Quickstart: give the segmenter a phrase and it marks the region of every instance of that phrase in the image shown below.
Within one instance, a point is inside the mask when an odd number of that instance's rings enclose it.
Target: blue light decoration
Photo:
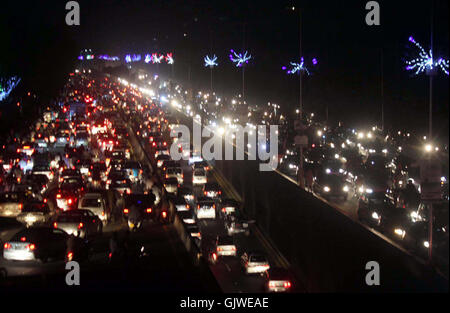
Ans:
[[[218,66],[217,60],[217,56],[215,54],[212,58],[207,55],[206,57],[205,55],[204,62],[205,62],[204,66],[207,67],[214,68],[212,67]]]
[[[115,56],[112,56],[112,57],[108,55],[97,55],[97,59],[100,59],[108,61],[119,61],[119,57]]]
[[[161,62],[164,57],[164,55],[159,55],[159,57],[157,53],[153,53],[152,56],[152,62],[153,64],[157,64],[161,63]]]
[[[431,73],[434,69],[439,67],[448,77],[449,73],[449,61],[442,58],[439,58],[436,62],[434,59],[432,49],[427,53],[423,47],[411,36],[408,40],[418,48],[420,52],[418,57],[412,60],[406,61],[407,66],[406,67],[406,71],[411,71],[415,70],[415,75],[418,75],[426,71]]]
[[[282,70],[287,72],[289,75],[298,73],[299,74],[302,72],[306,72],[308,76],[309,74],[310,76],[310,72],[308,69],[305,65],[305,62],[303,56],[300,61],[300,63],[290,62],[291,68],[289,69],[285,66],[282,67]],[[313,66],[317,65],[318,63],[317,59],[315,58],[313,58],[311,62]]]
[[[167,53],[165,57],[166,62],[171,65],[172,64],[174,64],[173,54],[171,53]]]
[[[7,98],[13,89],[20,83],[21,80],[22,79],[16,76],[13,76],[7,80],[0,78],[0,101],[2,101]]]
[[[78,55],[78,60],[84,60],[84,58],[81,54],[79,57]]]
[[[145,54],[144,62],[148,64],[149,63],[152,61],[152,56],[149,54]]]
[[[231,53],[229,56],[230,60],[237,66],[235,67],[243,67],[244,65],[249,63],[249,60],[253,57],[247,53],[249,52],[247,51],[246,50],[244,54],[240,53],[239,54],[237,53],[232,49],[231,48]]]
[[[134,54],[133,55],[127,54],[125,57],[125,61],[126,63],[137,62],[141,60],[141,56],[139,53],[138,55]]]

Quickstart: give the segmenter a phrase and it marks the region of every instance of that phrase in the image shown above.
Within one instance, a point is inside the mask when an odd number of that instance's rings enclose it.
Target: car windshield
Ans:
[[[82,202],[82,207],[97,207],[95,208],[101,207],[101,199],[97,198],[84,198]]]

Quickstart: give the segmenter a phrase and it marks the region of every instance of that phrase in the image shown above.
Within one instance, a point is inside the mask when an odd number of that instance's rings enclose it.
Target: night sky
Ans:
[[[381,8],[381,26],[368,27],[365,23],[365,1],[357,0],[335,1],[158,1],[79,1],[81,9],[81,25],[69,27],[65,23],[65,1],[2,1],[0,16],[0,36],[2,43],[0,54],[0,74],[5,75],[15,73],[24,78],[24,84],[43,94],[50,95],[60,87],[69,71],[75,66],[78,53],[84,48],[91,48],[95,52],[121,56],[125,53],[166,52],[173,51],[175,60],[175,78],[187,84],[189,66],[193,88],[209,89],[209,71],[203,67],[203,57],[209,53],[217,54],[220,63],[214,74],[214,86],[218,92],[233,95],[241,91],[241,72],[232,66],[227,56],[231,48],[237,51],[245,48],[255,57],[246,69],[246,97],[249,103],[263,105],[269,102],[280,104],[286,111],[293,112],[298,102],[298,78],[286,75],[280,68],[299,58],[299,14],[288,9],[294,5],[302,7],[302,50],[306,60],[316,57],[320,63],[304,81],[304,106],[323,118],[328,103],[330,119],[334,121],[343,120],[349,125],[373,125],[380,121],[381,85],[381,51],[384,58],[386,124],[395,128],[426,129],[429,91],[427,76],[415,77],[405,71],[404,59],[416,51],[407,40],[412,35],[427,49],[429,45],[431,4],[434,3],[434,55],[448,57],[449,38],[448,29],[448,1],[379,1]],[[448,133],[448,78],[442,72],[435,77],[434,110],[437,132]],[[168,66],[161,65],[160,70],[169,75]]]

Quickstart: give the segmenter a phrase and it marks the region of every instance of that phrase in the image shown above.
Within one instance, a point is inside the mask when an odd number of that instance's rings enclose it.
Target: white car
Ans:
[[[78,209],[82,209],[91,211],[92,212],[99,217],[101,221],[105,224],[108,219],[109,212],[108,214],[107,210],[106,203],[101,194],[99,193],[86,193],[81,199],[78,203]]]
[[[241,257],[241,264],[245,270],[245,271],[247,275],[252,274],[262,274],[266,272],[266,271],[270,269],[270,267],[269,263],[267,259],[263,254],[255,253],[249,253],[245,252]]]
[[[193,185],[203,185],[207,183],[207,178],[206,171],[203,169],[195,169],[193,173]]]
[[[197,219],[215,219],[216,217],[216,208],[214,200],[204,197],[199,197],[197,201],[197,206],[196,213]]]

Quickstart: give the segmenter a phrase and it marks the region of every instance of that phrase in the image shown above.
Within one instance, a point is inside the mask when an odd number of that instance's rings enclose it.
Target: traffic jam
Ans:
[[[29,132],[4,143],[0,155],[0,267],[4,280],[47,268],[56,262],[76,261],[87,267],[100,252],[108,263],[121,264],[123,256],[116,242],[117,232],[126,230],[130,236],[147,236],[146,228],[169,227],[178,220],[189,235],[224,292],[290,292],[299,289],[288,267],[272,249],[256,229],[255,222],[246,218],[242,205],[225,184],[213,165],[192,149],[185,152],[179,144],[179,151],[188,156],[189,160],[173,161],[170,155],[170,148],[176,139],[170,137],[171,126],[179,123],[176,111],[147,90],[108,75],[76,70],[70,77],[63,90],[58,107],[47,109]],[[139,255],[148,255],[144,247],[136,246]]]

